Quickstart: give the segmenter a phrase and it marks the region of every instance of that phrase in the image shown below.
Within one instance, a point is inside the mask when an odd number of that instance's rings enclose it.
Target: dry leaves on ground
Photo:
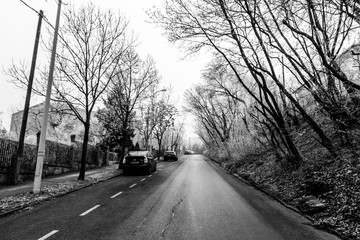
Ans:
[[[79,180],[75,180],[62,182],[52,185],[44,186],[39,194],[35,194],[28,192],[5,197],[0,199],[0,215],[1,215],[17,210],[31,208],[31,206],[50,200],[58,196],[89,186],[101,181],[111,178],[120,174],[119,170],[115,170],[111,171],[105,172],[90,176],[84,181]]]

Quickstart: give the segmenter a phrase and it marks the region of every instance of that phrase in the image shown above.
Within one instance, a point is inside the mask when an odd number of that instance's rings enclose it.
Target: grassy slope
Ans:
[[[315,139],[309,136],[315,135],[306,129],[298,130],[295,139],[303,154],[305,162],[299,169],[291,171],[281,167],[281,163],[276,160],[272,152],[256,149],[253,154],[245,156],[238,160],[234,161],[229,160],[221,162],[223,166],[232,171],[237,173],[246,180],[251,182],[289,204],[297,207],[303,198],[309,195],[314,196],[322,202],[326,204],[326,209],[320,212],[305,212],[315,220],[314,224],[320,228],[329,228],[337,231],[346,239],[360,239],[360,166],[359,155],[353,150],[341,148],[341,157],[337,159],[332,158],[323,147],[321,147]]]

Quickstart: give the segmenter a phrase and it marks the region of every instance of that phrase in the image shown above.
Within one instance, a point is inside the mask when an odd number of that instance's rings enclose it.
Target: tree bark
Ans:
[[[125,156],[126,144],[127,136],[126,127],[124,130],[124,128],[122,129],[123,135],[122,133],[123,137],[121,143],[121,149],[120,158],[119,165],[118,169],[121,169],[122,167],[122,162]]]
[[[83,140],[82,149],[81,162],[80,171],[79,175],[78,180],[84,180],[85,178],[86,161],[87,157],[88,141],[89,137],[90,125],[90,121],[88,117],[85,123],[84,122],[85,131]]]
[[[162,141],[162,137],[158,142],[158,148],[159,146],[158,155],[158,160],[160,160],[161,154],[161,149]]]

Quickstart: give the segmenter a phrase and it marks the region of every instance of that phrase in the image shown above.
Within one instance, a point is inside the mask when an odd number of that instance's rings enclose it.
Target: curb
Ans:
[[[28,208],[50,201],[53,199],[64,196],[69,194],[94,185],[100,183],[117,177],[123,174],[121,173],[123,172],[119,173],[109,177],[109,178],[102,179],[96,182],[91,183],[87,185],[85,185],[75,189],[72,189],[69,191],[53,196],[50,197],[30,204],[26,204],[20,207],[17,207],[13,209],[6,212],[4,212],[0,214],[0,218],[4,218],[5,217],[27,209]]]
[[[285,207],[301,215],[309,220],[313,223],[317,220],[299,210],[294,206],[289,204],[262,188],[254,182],[250,182],[241,177],[240,175],[234,172],[229,169],[224,167],[217,161],[213,159],[208,157],[210,160],[219,166],[224,169],[230,174],[249,186],[250,186],[262,192],[273,199],[278,202]],[[341,233],[327,226],[319,227],[312,225],[314,228],[318,229],[323,230],[336,236],[343,240],[352,240],[349,238],[344,237]]]

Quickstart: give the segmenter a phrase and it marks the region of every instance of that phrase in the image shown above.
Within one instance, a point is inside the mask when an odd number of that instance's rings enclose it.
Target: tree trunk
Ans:
[[[158,160],[160,160],[161,154],[161,150],[162,140],[161,138],[158,142],[158,148],[159,146],[158,155]]]
[[[78,179],[79,180],[84,180],[85,178],[85,174],[86,162],[87,154],[88,142],[89,136],[90,124],[89,120],[87,120],[84,125],[85,129],[84,137],[82,147],[81,163],[79,176]]]
[[[145,150],[148,150],[149,145],[148,141],[149,143],[149,138],[147,134],[144,135],[145,145]]]
[[[309,125],[316,133],[320,138],[320,143],[335,157],[339,156],[338,155],[336,147],[334,146],[332,142],[327,136],[318,124],[306,111],[294,97],[287,91],[283,85],[278,82],[276,82],[281,91],[283,91],[283,92],[296,108],[299,112],[301,115]]]
[[[299,151],[292,138],[290,135],[289,131],[285,128],[281,129],[281,131],[282,131],[286,141],[287,141],[287,145],[289,150],[291,154],[292,155],[288,156],[287,162],[289,162],[292,168],[298,169],[297,168],[303,163],[303,159],[300,152]]]
[[[123,130],[123,135],[122,133],[123,137],[121,143],[121,149],[120,158],[119,165],[118,169],[121,169],[122,167],[122,162],[125,156],[126,144],[127,137],[127,133],[126,130]]]
[[[323,131],[320,127],[307,113],[302,107],[298,101],[286,90],[284,85],[280,82],[276,74],[272,74],[271,76],[274,81],[279,88],[294,105],[298,109],[300,113],[316,133],[317,133],[321,140],[321,144],[334,156],[338,156],[337,150],[330,140]],[[228,16],[225,6],[224,1],[220,0],[220,5],[225,16],[230,26],[233,38],[236,40],[238,45],[241,52],[244,57],[243,58],[246,62],[251,72],[251,64],[247,63],[246,55],[243,50],[240,41],[236,35],[231,20]],[[232,68],[237,76],[236,68],[232,67]],[[260,34],[257,34],[260,41],[261,39]],[[254,71],[255,74],[258,74],[258,71]],[[345,82],[349,84],[352,82]],[[342,81],[344,80],[338,79]],[[286,26],[290,27],[289,25]]]

